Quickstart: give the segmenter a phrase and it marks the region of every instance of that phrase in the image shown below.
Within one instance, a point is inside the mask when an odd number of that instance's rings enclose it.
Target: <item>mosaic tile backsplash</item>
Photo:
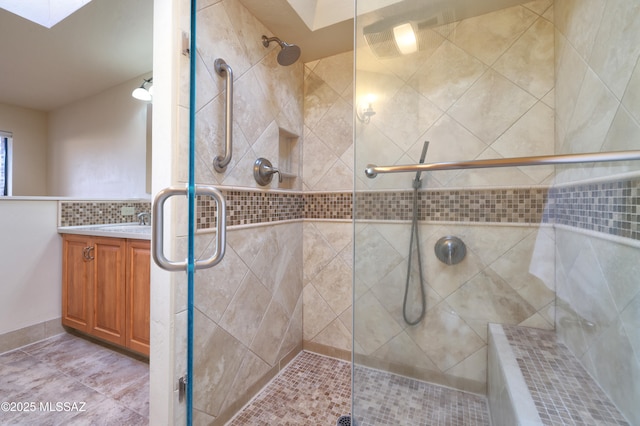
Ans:
[[[151,202],[138,201],[134,202],[128,201],[60,201],[59,226],[79,226],[99,224],[110,224],[136,222],[138,213],[151,211]],[[133,207],[135,211],[134,215],[122,215],[121,207]]]
[[[640,177],[621,181],[592,183],[549,188],[471,189],[418,191],[419,221],[429,221],[536,224],[541,223],[554,223],[633,239],[640,240]],[[227,221],[229,226],[253,224],[301,219],[348,220],[353,219],[353,192],[270,192],[250,190],[223,190],[227,203]],[[60,208],[60,226],[74,226],[133,222],[137,213],[150,211],[150,202],[124,202],[62,201]],[[413,205],[413,191],[370,191],[356,193],[355,213],[358,220],[411,220]],[[207,229],[215,226],[216,204],[211,198],[197,197],[197,229]],[[125,206],[135,207],[135,215],[122,216],[120,209]]]

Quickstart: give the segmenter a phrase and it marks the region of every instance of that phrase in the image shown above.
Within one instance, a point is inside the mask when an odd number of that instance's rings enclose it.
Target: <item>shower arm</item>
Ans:
[[[635,150],[631,151],[603,152],[594,153],[572,154],[540,156],[507,158],[450,162],[402,165],[380,166],[371,164],[366,167],[365,172],[366,176],[370,178],[375,178],[378,174],[412,172],[467,169],[530,166],[570,164],[624,161],[633,161],[640,160],[640,150]]]
[[[219,58],[214,61],[214,68],[217,74],[223,77],[226,77],[226,95],[225,118],[225,152],[223,156],[216,156],[213,161],[213,166],[216,172],[223,173],[230,162],[232,158],[232,152],[233,148],[232,139],[233,113],[233,70],[223,59]]]

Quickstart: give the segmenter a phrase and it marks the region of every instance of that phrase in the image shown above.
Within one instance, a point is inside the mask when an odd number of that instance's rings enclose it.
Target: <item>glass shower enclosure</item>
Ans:
[[[361,424],[436,424],[447,419],[464,419],[465,424],[487,424],[489,323],[547,331],[570,350],[629,422],[640,422],[640,413],[632,401],[640,396],[639,336],[640,285],[631,278],[637,270],[638,220],[636,213],[639,161],[440,170],[367,176],[365,170],[372,164],[384,166],[633,150],[640,148],[640,107],[634,100],[640,70],[636,70],[637,50],[631,46],[640,39],[640,30],[621,30],[619,22],[632,22],[632,2],[599,6],[598,13],[568,1],[381,1],[357,0],[356,12],[355,63],[355,118],[353,354],[353,418]],[[606,352],[613,344],[618,349],[611,360]],[[587,23],[595,28],[587,33],[577,30]]]

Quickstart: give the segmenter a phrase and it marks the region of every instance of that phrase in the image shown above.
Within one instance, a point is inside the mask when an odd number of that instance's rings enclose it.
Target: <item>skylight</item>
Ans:
[[[31,0],[27,1],[23,0],[0,0],[0,8],[4,9],[8,11],[47,28],[52,27],[91,1],[92,0]]]
[[[314,31],[350,19],[354,18],[354,6],[352,2],[341,0],[287,0],[290,5],[305,23],[310,30]],[[402,1],[400,0],[370,0],[357,7],[360,14],[366,13]]]

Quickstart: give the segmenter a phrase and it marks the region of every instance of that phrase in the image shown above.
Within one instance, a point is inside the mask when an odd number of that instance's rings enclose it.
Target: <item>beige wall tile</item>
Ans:
[[[636,65],[635,69],[628,84],[622,101],[624,105],[636,121],[640,121],[640,68]]]
[[[536,99],[494,71],[489,70],[471,87],[449,111],[452,117],[470,130],[484,142],[488,144],[492,143],[523,114],[534,105]]]
[[[399,334],[381,348],[371,355],[371,357],[390,363],[409,366],[422,370],[429,371],[438,371],[438,368],[420,348],[409,336],[406,331]]]
[[[449,41],[445,41],[419,69],[409,81],[411,86],[441,109],[446,110],[484,73],[486,67],[482,62]]]
[[[446,303],[446,301],[429,311],[424,321],[414,327],[406,329],[408,334],[437,366],[442,371],[449,369],[484,346],[484,342]],[[358,329],[356,328],[356,338],[358,338]]]
[[[555,61],[555,100],[556,144],[556,153],[561,153],[560,148],[564,143],[565,135],[569,126],[576,105],[575,100],[579,94],[583,79],[587,69],[586,63],[576,50],[571,45],[563,34],[556,30],[555,43],[556,60]]]
[[[637,42],[640,38],[640,12],[634,0],[607,1],[600,24],[598,34],[595,40],[593,49],[589,58],[588,62],[612,92],[621,100],[640,53],[640,46]]]
[[[257,334],[250,347],[253,352],[264,360],[271,366],[275,366],[278,361],[279,350],[284,339],[286,331],[289,325],[290,317],[281,305],[277,301],[272,300],[265,314]]]
[[[523,3],[523,6],[531,10],[540,15],[544,14],[553,4],[553,0],[533,0],[535,1],[530,1],[526,3]]]
[[[461,21],[449,37],[454,43],[481,60],[488,65],[492,65],[531,24],[538,17],[531,11],[521,6],[515,6]]]
[[[194,407],[212,416],[217,416],[227,395],[227,390],[231,385],[241,365],[246,349],[241,343],[223,330],[197,310],[194,314],[194,353],[199,355],[194,357]]]
[[[512,324],[518,324],[536,312],[534,308],[517,294],[513,289],[489,267],[470,280],[462,287],[446,299],[447,303],[462,317],[484,322]]]
[[[554,151],[554,110],[541,102],[538,102],[528,111],[511,127],[492,144],[491,148],[504,158],[514,157],[521,157],[541,155],[552,155]],[[554,167],[521,167],[520,170],[531,178],[535,183],[540,184],[550,175],[554,172]]]
[[[337,349],[345,351],[351,351],[352,347],[352,338],[351,333],[342,323],[337,317],[313,339],[313,342],[329,347],[337,348]]]
[[[539,99],[545,95],[554,85],[553,63],[554,59],[554,29],[553,24],[543,18],[539,18],[534,23],[496,62],[493,67],[497,71],[528,92]]]
[[[303,296],[303,325],[304,323],[303,336],[305,341],[311,341],[328,325],[335,319],[336,315],[312,284],[308,284],[304,287]]]
[[[619,102],[593,71],[589,69],[586,73],[580,92],[575,101],[576,105],[567,129],[565,141],[561,148],[563,153],[582,152],[596,152],[600,150],[615,115]]]
[[[349,51],[321,59],[314,64],[313,72],[323,81],[327,83],[334,91],[341,94],[347,90],[352,84],[353,64],[353,51]],[[351,92],[348,96],[351,97]]]
[[[599,0],[559,0],[554,2],[554,9],[555,25],[565,36],[579,53],[582,58],[586,58],[590,55],[593,48],[593,44],[598,32],[600,22],[606,2]]]
[[[364,354],[371,354],[381,347],[402,331],[400,327],[388,313],[376,298],[372,292],[367,292],[355,302],[354,325],[354,338],[364,351]]]
[[[352,281],[350,268],[337,256],[310,282],[328,304],[336,315],[340,314],[351,305],[351,283]]]
[[[623,412],[631,423],[637,423],[640,419],[640,412],[637,406],[637,402],[640,397],[640,365],[629,342],[628,338],[620,322],[616,321],[601,334],[593,343],[591,347],[582,359],[584,365],[591,374],[614,401],[619,409]]]
[[[243,343],[246,347],[250,345],[261,323],[270,299],[270,293],[253,273],[249,272],[245,277],[243,281],[220,321],[220,326]]]

